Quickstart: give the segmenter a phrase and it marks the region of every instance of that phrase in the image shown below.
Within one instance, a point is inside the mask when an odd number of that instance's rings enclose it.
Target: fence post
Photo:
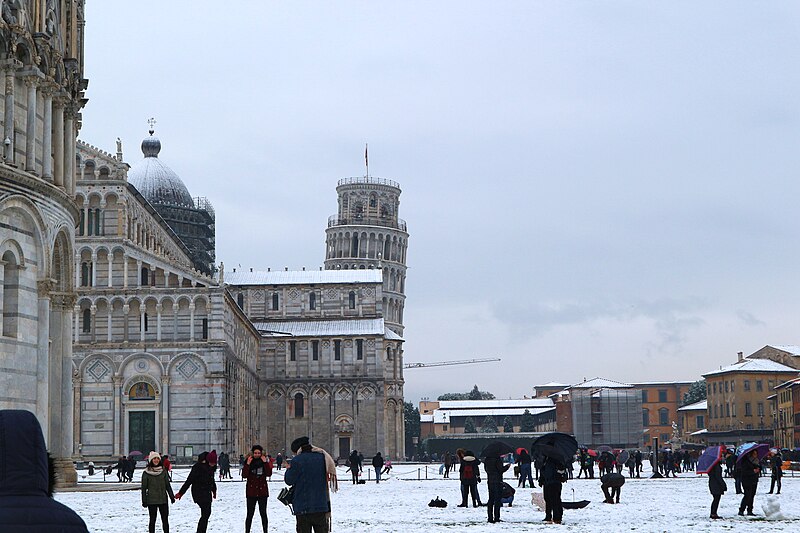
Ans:
[[[428,467],[427,465],[425,466],[426,480],[428,479]]]
[[[368,467],[368,481],[372,480],[370,478],[371,473]]]
[[[422,479],[421,478],[420,472],[420,468],[418,468],[418,480]]]

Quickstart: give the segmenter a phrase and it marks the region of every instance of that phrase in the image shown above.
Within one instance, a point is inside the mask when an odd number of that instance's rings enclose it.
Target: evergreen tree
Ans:
[[[481,400],[483,399],[481,393],[481,392],[478,388],[477,383],[472,390],[468,394],[468,399],[471,400]]]
[[[464,433],[476,433],[477,431],[475,425],[475,423],[472,417],[468,417],[465,419],[464,426]]]
[[[475,400],[492,400],[496,398],[492,393],[479,390],[477,384],[470,392],[462,393],[446,393],[441,395],[436,399],[439,401],[452,401]]]
[[[504,420],[503,421],[503,431],[506,433],[513,433],[514,431],[513,423],[509,416],[505,416]]]
[[[686,405],[698,402],[707,399],[707,389],[705,380],[702,379],[692,383],[689,389],[684,395],[682,405]]]
[[[535,419],[533,415],[526,409],[521,417],[520,432],[531,432],[535,431]]]
[[[497,433],[497,423],[493,416],[487,415],[484,419],[482,423],[481,430],[482,433]]]
[[[415,453],[413,442],[413,437],[420,438],[420,416],[419,409],[410,402],[404,402],[405,441],[407,454],[411,454]]]

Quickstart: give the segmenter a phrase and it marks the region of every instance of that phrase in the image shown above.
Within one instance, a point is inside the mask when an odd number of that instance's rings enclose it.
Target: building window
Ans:
[[[743,383],[743,390],[746,391],[750,391],[750,381],[748,380],[744,380]]]
[[[304,418],[304,397],[302,393],[299,392],[294,395],[294,418]]]
[[[648,403],[648,391],[646,390],[642,390],[641,393],[641,400],[643,404],[646,403]]]
[[[208,319],[203,317],[202,322],[202,339],[207,341],[208,337]]]
[[[87,308],[82,311],[82,333],[91,333],[91,310]]]
[[[713,384],[713,393],[716,394],[717,390],[717,385],[715,381]]]
[[[290,350],[290,361],[296,361],[296,341],[291,341],[289,342]]]
[[[733,403],[731,409],[732,417],[735,418],[736,418],[736,405],[737,404]]]
[[[89,287],[91,282],[91,271],[92,267],[91,263],[87,262],[83,262],[81,265],[81,286],[85,287]]]
[[[729,382],[726,381],[725,384],[725,391],[726,393],[729,392]]]
[[[764,405],[762,402],[758,402],[760,403],[757,403],[757,415],[761,417],[763,417],[765,413],[764,412]]]
[[[350,291],[349,296],[349,308],[351,309],[355,309],[356,307],[356,295],[354,291]]]
[[[312,359],[315,361],[319,360],[319,341],[315,340],[311,342],[312,350]]]
[[[341,360],[341,340],[335,340],[334,343],[334,359],[337,361]]]
[[[726,417],[730,417],[730,404],[728,403],[725,404]]]
[[[393,353],[391,348],[389,347],[387,347],[386,352],[386,356],[389,361],[393,360]]]
[[[667,408],[663,408],[659,409],[659,425],[669,425],[669,412]]]
[[[643,409],[642,413],[643,417],[643,425],[644,427],[648,427],[650,425],[649,420],[649,410],[647,409]]]
[[[702,415],[697,415],[696,418],[696,426],[698,430],[706,428],[705,427],[705,423],[704,418],[706,418]]]
[[[667,398],[667,390],[660,389],[658,392],[659,403],[664,403],[668,401]]]
[[[244,295],[240,293],[240,294],[237,295],[237,304],[242,311],[244,307]]]
[[[711,384],[707,383],[707,396],[711,394]]]
[[[731,380],[730,383],[730,388],[731,392],[735,392],[735,380]]]
[[[273,293],[272,298],[272,310],[276,312],[279,308],[279,297],[278,293]]]
[[[141,270],[141,285],[145,286],[149,285],[149,271],[147,267],[143,267]]]
[[[752,416],[751,404],[750,402],[746,402],[745,405],[745,416]]]
[[[443,425],[443,430],[444,432],[448,431],[448,425]]]
[[[763,381],[761,380],[756,380],[756,391],[759,392],[763,392]]]
[[[312,310],[316,310],[316,293],[312,291],[309,295],[309,309]]]
[[[363,339],[357,339],[356,341],[357,355],[357,360],[363,360]]]

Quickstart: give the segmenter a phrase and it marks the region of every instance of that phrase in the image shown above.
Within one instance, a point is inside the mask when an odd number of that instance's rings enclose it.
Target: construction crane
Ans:
[[[464,360],[446,361],[423,363],[407,363],[403,365],[405,369],[418,368],[443,366],[459,365],[502,361],[500,358],[485,358],[483,359],[474,359]]]

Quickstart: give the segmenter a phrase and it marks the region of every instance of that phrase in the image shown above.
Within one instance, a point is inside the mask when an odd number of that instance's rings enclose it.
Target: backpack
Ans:
[[[474,469],[473,465],[469,464],[465,464],[463,470],[463,478],[466,480],[470,480],[474,478],[475,477],[474,473]]]
[[[437,496],[436,498],[431,500],[428,505],[429,507],[433,507],[444,508],[448,505],[446,501],[441,499]]]

